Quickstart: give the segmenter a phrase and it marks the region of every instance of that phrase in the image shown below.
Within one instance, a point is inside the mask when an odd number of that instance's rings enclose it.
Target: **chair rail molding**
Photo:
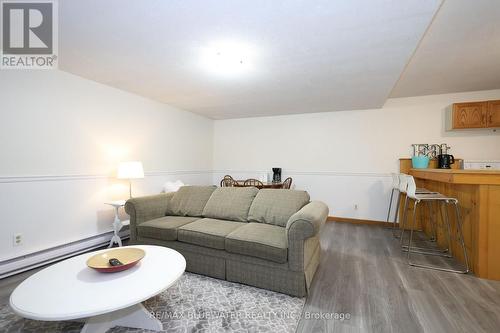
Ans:
[[[61,181],[86,180],[107,179],[115,179],[116,177],[112,175],[108,174],[62,174],[60,175],[30,175],[0,176],[0,183],[11,183],[34,182]],[[145,172],[145,176],[153,177],[157,176],[180,175],[208,175],[212,174],[212,170],[177,170],[173,171],[155,171]]]
[[[391,177],[391,173],[383,173],[361,172],[331,171],[312,171],[290,170],[286,170],[285,168],[283,174],[289,175],[291,176],[296,175],[319,176],[336,176],[359,177]],[[267,170],[251,170],[221,169],[219,170],[213,170],[212,173],[215,174],[253,174],[272,173],[271,169]]]
[[[115,178],[114,176],[107,174],[85,174],[80,174],[41,175],[10,175],[0,176],[0,183],[40,182],[49,181],[89,180]],[[145,172],[145,176],[153,177],[157,176],[180,175],[203,175],[232,174],[255,174],[270,173],[270,170],[233,170],[229,169],[221,170],[185,170],[163,171],[153,171]],[[339,171],[307,171],[289,170],[285,172],[288,175],[325,176],[336,176],[359,177],[391,177],[390,173],[351,172]]]

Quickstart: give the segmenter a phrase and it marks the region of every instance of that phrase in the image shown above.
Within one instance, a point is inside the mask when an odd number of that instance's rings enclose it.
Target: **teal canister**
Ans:
[[[413,156],[412,159],[412,167],[414,168],[423,169],[428,168],[430,159],[428,156]]]

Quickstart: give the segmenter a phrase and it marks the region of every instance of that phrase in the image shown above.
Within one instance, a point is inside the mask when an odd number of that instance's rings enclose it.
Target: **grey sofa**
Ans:
[[[130,216],[130,230],[131,244],[151,244],[165,246],[179,251],[186,258],[188,271],[213,277],[254,286],[301,297],[306,295],[320,260],[320,251],[318,232],[328,217],[328,208],[323,202],[311,201],[306,191],[267,189],[259,190],[253,187],[186,186],[173,193],[134,198],[126,201],[125,210]]]

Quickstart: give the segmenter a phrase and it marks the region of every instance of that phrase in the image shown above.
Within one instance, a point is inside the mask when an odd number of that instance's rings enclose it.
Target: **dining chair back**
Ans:
[[[261,187],[265,185],[260,181],[256,179],[248,179],[244,181],[244,186],[250,186]]]
[[[225,175],[223,179],[221,180],[220,185],[222,187],[231,187],[236,185],[234,184],[238,183],[229,175]]]
[[[282,186],[283,189],[290,189],[291,187],[292,182],[292,178],[290,177],[289,177],[285,179]]]

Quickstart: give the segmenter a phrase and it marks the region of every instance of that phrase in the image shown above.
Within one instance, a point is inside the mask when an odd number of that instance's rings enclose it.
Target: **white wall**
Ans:
[[[239,178],[258,177],[275,165],[284,168],[284,176],[291,175],[297,187],[308,190],[313,198],[328,202],[332,215],[377,220],[385,220],[390,179],[387,174],[398,169],[398,157],[409,156],[411,143],[449,143],[455,156],[468,159],[500,159],[500,133],[486,130],[451,132],[444,131],[444,111],[452,102],[500,98],[500,90],[388,100],[383,109],[324,113],[214,121],[60,71],[0,71],[0,224],[0,261],[111,231],[113,210],[103,202],[127,197],[127,184],[114,178],[115,167],[122,160],[142,160],[145,167],[146,179],[134,181],[135,196],[159,192],[164,181],[179,179],[191,184],[217,183],[224,174],[229,173]],[[15,233],[22,233],[24,245],[14,247],[12,238]]]
[[[448,143],[452,148],[451,153],[458,158],[471,159],[489,159],[500,160],[500,132],[489,130],[470,130],[449,132],[445,130],[445,112],[454,102],[490,99],[500,99],[500,90],[393,99],[389,99],[382,109],[350,111],[214,121],[214,181],[218,181],[225,174],[232,174],[242,178],[250,176],[259,177],[262,172],[276,166],[283,167],[284,176],[292,176],[297,187],[308,190],[313,198],[325,201],[330,206],[330,215],[375,220],[385,220],[389,198],[390,172],[398,171],[398,157],[410,157],[411,143]]]
[[[113,211],[111,207],[104,205],[105,201],[128,198],[128,183],[115,180],[114,175],[119,161],[140,160],[144,164],[146,179],[134,181],[134,195],[160,193],[161,185],[168,179],[182,179],[185,183],[211,183],[213,121],[187,112],[60,71],[0,71],[0,210],[1,214],[0,261],[103,233],[112,230]],[[14,233],[22,233],[24,245],[13,247]]]

